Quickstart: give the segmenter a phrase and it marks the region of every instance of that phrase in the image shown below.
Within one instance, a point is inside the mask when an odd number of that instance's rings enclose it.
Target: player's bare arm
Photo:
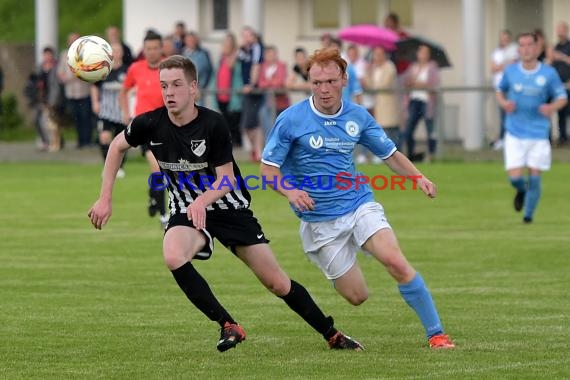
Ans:
[[[131,147],[127,142],[124,136],[124,132],[122,132],[114,138],[110,145],[103,172],[103,177],[99,199],[95,203],[88,212],[88,216],[96,229],[101,229],[108,221],[112,213],[112,192],[117,173],[126,151]]]
[[[187,215],[189,220],[192,220],[194,225],[198,230],[206,228],[206,208],[213,203],[220,199],[234,188],[235,188],[236,182],[232,162],[229,162],[220,166],[216,167],[216,179],[203,194],[196,198],[187,208]],[[230,181],[231,185],[226,181]]]
[[[262,177],[266,178],[269,186],[274,190],[287,198],[290,204],[292,204],[298,211],[314,210],[314,201],[307,192],[294,188],[287,180],[283,178],[282,174],[279,168],[274,166],[261,163],[261,173]],[[277,186],[273,185],[277,184]]]
[[[497,90],[496,94],[496,98],[499,105],[502,108],[508,113],[512,113],[516,109],[516,105],[513,101],[506,99],[506,98],[503,92]]]
[[[435,184],[425,177],[405,155],[398,151],[397,150],[394,154],[384,161],[389,166],[391,170],[400,175],[409,178],[417,183],[420,189],[430,198],[435,198],[437,194],[437,190]]]
[[[541,105],[539,109],[540,113],[547,117],[550,117],[551,115],[559,110],[564,107],[567,103],[567,99],[565,98],[559,98],[554,101],[550,103],[544,104]]]

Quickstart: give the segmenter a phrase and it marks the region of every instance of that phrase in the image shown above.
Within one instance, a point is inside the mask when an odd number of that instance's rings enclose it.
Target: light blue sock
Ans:
[[[518,192],[525,192],[527,189],[526,183],[523,177],[522,176],[520,177],[511,177],[509,178],[512,185]]]
[[[425,284],[423,279],[419,273],[416,273],[416,275],[409,283],[397,285],[403,298],[410,307],[415,311],[424,327],[428,338],[437,334],[443,333],[443,328],[440,321],[439,316],[430,293]]]
[[[528,180],[529,184],[527,193],[526,193],[524,205],[525,211],[524,218],[532,218],[535,210],[539,201],[541,193],[541,176],[534,176],[530,175]]]

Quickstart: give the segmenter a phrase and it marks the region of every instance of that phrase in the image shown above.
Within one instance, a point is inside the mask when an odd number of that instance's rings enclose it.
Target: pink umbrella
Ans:
[[[396,43],[399,39],[398,34],[389,29],[370,24],[364,24],[360,25],[354,25],[341,29],[338,35],[342,40],[359,44],[372,47],[380,46],[389,51],[393,51],[396,50]]]

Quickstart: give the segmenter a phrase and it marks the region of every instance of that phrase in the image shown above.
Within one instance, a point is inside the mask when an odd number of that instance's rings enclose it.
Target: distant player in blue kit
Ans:
[[[514,200],[514,207],[516,211],[520,211],[524,208],[523,223],[531,223],[541,194],[541,172],[551,169],[551,149],[549,137],[551,115],[566,105],[567,101],[567,94],[558,74],[553,68],[537,60],[538,51],[536,35],[529,33],[522,33],[518,38],[520,62],[512,64],[506,68],[502,79],[497,88],[496,96],[500,106],[506,111],[506,131],[504,151],[505,167],[512,185],[517,191]],[[528,168],[528,184],[523,177],[523,168]],[[547,103],[548,99],[552,99],[551,103]]]
[[[385,216],[382,205],[375,201],[370,186],[358,182],[352,154],[358,142],[383,160],[397,175],[417,177],[417,186],[430,198],[436,197],[436,188],[397,148],[365,108],[342,100],[342,89],[347,84],[346,63],[335,48],[315,51],[308,63],[309,80],[313,95],[280,114],[270,135],[262,156],[261,172],[264,177],[274,179],[272,188],[286,197],[297,215],[301,220],[300,233],[304,250],[308,258],[319,267],[341,295],[353,305],[359,305],[368,298],[368,289],[356,259],[357,252],[362,249],[376,258],[397,282],[402,297],[416,313],[423,324],[430,348],[453,348],[454,344],[444,331],[431,295],[419,273],[410,265],[400,249],[395,235]],[[324,176],[327,186],[305,186],[301,190],[299,184],[306,184],[309,177],[316,185]]]

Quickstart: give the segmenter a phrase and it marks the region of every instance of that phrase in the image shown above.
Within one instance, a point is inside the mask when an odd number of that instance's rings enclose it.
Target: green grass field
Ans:
[[[221,354],[214,349],[219,335],[217,327],[188,303],[162,262],[159,222],[146,216],[146,165],[137,160],[126,163],[127,177],[116,184],[113,218],[103,231],[93,230],[85,214],[98,195],[101,166],[33,163],[0,165],[0,378],[12,379],[49,378],[132,378],[325,379],[436,378],[465,379],[545,379],[570,378],[570,273],[570,204],[568,196],[568,165],[558,164],[543,179],[543,197],[533,225],[523,225],[511,205],[513,192],[499,163],[444,163],[421,167],[439,186],[439,197],[433,201],[414,191],[384,191],[378,193],[407,257],[424,276],[433,294],[444,324],[458,346],[455,350],[434,352],[427,349],[420,322],[399,296],[396,286],[377,262],[365,257],[359,258],[371,291],[370,300],[355,308],[339,297],[317,269],[303,257],[297,233],[298,223],[284,199],[269,191],[255,191],[253,206],[279,259],[290,275],[307,287],[324,310],[334,316],[337,326],[366,345],[366,352],[331,352],[322,338],[259,284],[247,268],[219,244],[212,260],[195,264],[228,309],[246,328],[248,339],[235,349]],[[367,174],[387,174],[386,167],[365,167]],[[243,164],[244,173],[257,174],[257,167]]]

